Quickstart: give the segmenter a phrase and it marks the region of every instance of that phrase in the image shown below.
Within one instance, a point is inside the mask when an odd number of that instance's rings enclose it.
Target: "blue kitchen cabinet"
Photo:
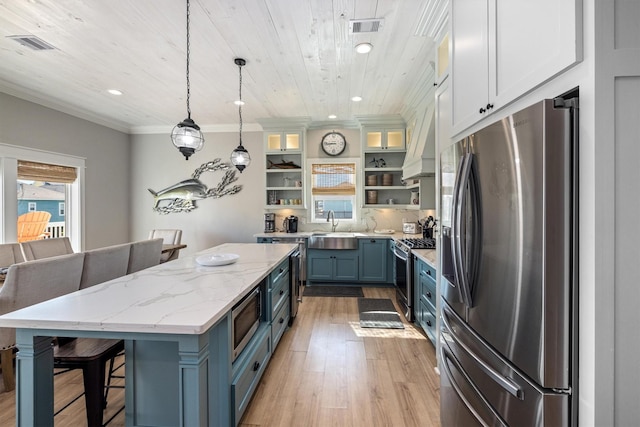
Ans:
[[[265,325],[261,325],[250,342],[245,349],[234,363],[233,374],[231,382],[231,401],[233,413],[233,425],[238,425],[256,389],[270,359],[273,350],[271,328]]]
[[[285,260],[270,274],[269,279],[268,301],[267,305],[268,309],[268,319],[271,323],[272,329],[272,344],[274,349],[276,348],[287,327],[290,316],[290,304],[289,300],[290,288],[290,279],[289,261]]]
[[[263,312],[263,320],[255,334],[245,349],[239,354],[237,359],[232,363],[231,376],[231,395],[234,425],[238,424],[248,405],[270,360],[272,354],[279,342],[286,329],[290,315],[289,290],[290,272],[288,258],[270,272],[263,286],[266,287],[267,293],[262,302],[266,308]]]
[[[369,239],[358,239],[360,257],[359,274],[359,280],[362,282],[382,282],[384,283],[389,281],[389,260],[390,256],[389,245],[389,239],[384,239],[373,238]]]
[[[308,271],[307,280],[312,282],[325,281],[330,281],[343,282],[348,281],[352,282],[358,280],[358,258],[359,250],[336,250],[314,249],[307,249],[307,261]]]
[[[436,269],[414,255],[414,273],[415,299],[414,304],[415,310],[416,322],[424,331],[434,346],[437,334],[436,331],[436,320],[437,316],[436,305]]]

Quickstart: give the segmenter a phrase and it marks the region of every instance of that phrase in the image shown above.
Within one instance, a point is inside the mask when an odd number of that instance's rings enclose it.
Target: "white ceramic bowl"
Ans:
[[[224,265],[231,264],[235,262],[239,259],[239,255],[230,253],[217,253],[211,254],[202,255],[196,258],[196,262],[200,265],[207,266],[219,266]]]

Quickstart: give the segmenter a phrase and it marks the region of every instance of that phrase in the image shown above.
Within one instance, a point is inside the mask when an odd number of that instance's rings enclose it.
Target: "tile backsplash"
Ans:
[[[336,228],[338,232],[356,231],[361,232],[372,232],[376,230],[391,229],[401,232],[403,220],[410,222],[415,222],[426,218],[431,215],[435,217],[435,210],[415,210],[395,209],[373,208],[362,208],[360,211],[360,216],[357,223],[341,220],[337,220],[338,224]],[[331,231],[331,223],[324,222],[320,223],[307,223],[306,212],[287,209],[276,212],[276,229],[281,232],[284,218],[293,215],[299,217],[298,231],[302,232],[319,231]]]

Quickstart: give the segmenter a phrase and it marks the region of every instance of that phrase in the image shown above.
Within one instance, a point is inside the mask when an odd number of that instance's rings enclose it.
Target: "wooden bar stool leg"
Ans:
[[[105,404],[104,397],[105,363],[102,359],[98,359],[86,364],[83,368],[83,377],[85,392],[85,401],[87,417],[87,422],[89,427],[102,427],[103,413]]]
[[[15,386],[15,375],[13,365],[13,347],[8,349],[0,350],[0,365],[2,368],[2,373],[5,391],[10,391],[14,390]]]

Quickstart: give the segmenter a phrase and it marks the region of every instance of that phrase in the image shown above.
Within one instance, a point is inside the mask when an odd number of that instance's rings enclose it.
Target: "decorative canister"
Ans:
[[[377,186],[378,184],[378,176],[374,174],[372,175],[367,175],[366,180],[367,178],[367,182],[366,185],[369,186]]]
[[[393,175],[389,173],[386,173],[382,174],[382,185],[385,186],[392,186],[393,184]]]
[[[416,192],[411,192],[410,199],[410,203],[414,205],[418,205],[419,203],[419,192],[415,191]]]
[[[369,204],[377,204],[378,202],[378,192],[375,190],[367,190],[366,193],[366,203]]]

